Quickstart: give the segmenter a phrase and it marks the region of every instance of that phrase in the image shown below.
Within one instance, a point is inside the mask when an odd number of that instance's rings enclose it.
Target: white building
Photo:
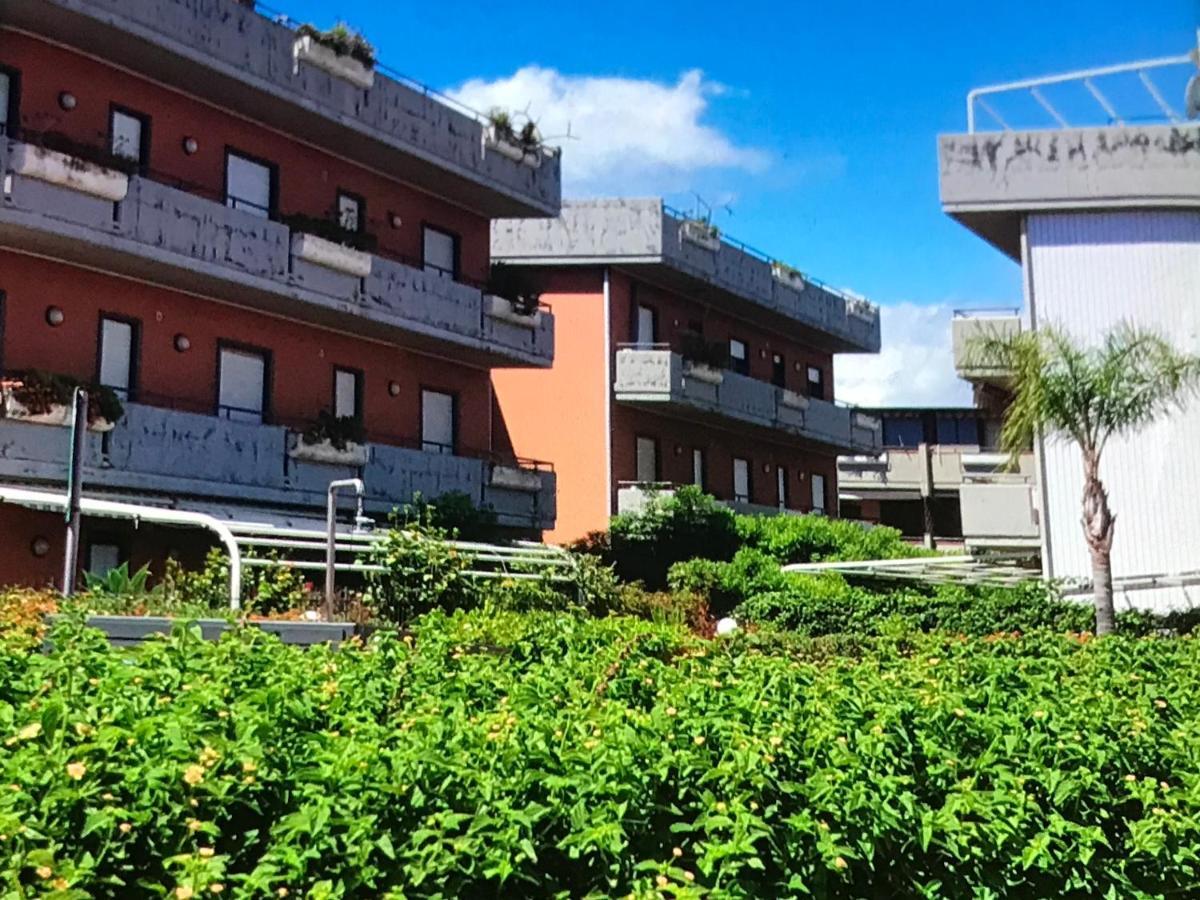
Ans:
[[[956,319],[954,340],[960,372],[986,392],[997,383],[997,373],[964,370],[961,349],[979,327],[1038,328],[1053,322],[1081,339],[1096,339],[1122,320],[1159,330],[1179,348],[1200,354],[1200,124],[1184,122],[1185,89],[1197,94],[1195,56],[1191,56],[976,90],[968,97],[968,132],[939,138],[941,200],[944,211],[1023,266],[1024,307],[1020,314]],[[1158,608],[1200,604],[1200,402],[1129,439],[1114,441],[1105,451],[1102,473],[1116,517],[1113,569],[1118,604]],[[1082,474],[1079,450],[1073,444],[1038,442],[1035,451],[1040,487],[1036,513],[1040,514],[1043,568],[1048,577],[1090,577],[1090,560],[1080,523]],[[1013,131],[1011,109],[1022,100],[1054,123],[1048,128]],[[1141,115],[1118,108],[1113,96],[1129,97],[1130,85],[1141,90],[1162,124],[1147,124]],[[1067,127],[1084,121],[1085,100],[1109,125]],[[998,130],[984,131],[974,120],[986,112]]]

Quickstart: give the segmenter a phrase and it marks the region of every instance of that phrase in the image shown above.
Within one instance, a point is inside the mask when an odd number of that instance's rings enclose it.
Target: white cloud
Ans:
[[[947,304],[921,305],[909,303],[881,306],[882,351],[878,354],[848,354],[835,357],[835,383],[838,399],[861,406],[934,406],[971,405],[971,387],[957,377],[954,369],[951,344],[952,307]]]
[[[551,143],[564,145],[563,170],[565,191],[572,195],[617,193],[627,195],[646,192],[665,193],[690,189],[696,172],[727,168],[761,173],[769,164],[768,154],[759,149],[739,146],[721,131],[702,122],[711,98],[729,93],[722,85],[706,80],[700,70],[686,71],[674,84],[633,78],[565,75],[553,69],[527,65],[509,77],[490,81],[474,79],[447,93],[469,106],[485,111],[494,107],[528,114]],[[577,139],[560,140],[568,132]]]

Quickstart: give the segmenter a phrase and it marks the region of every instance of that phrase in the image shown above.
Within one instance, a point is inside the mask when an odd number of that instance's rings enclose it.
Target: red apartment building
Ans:
[[[89,434],[84,465],[85,495],[206,511],[234,520],[309,523],[320,516],[331,479],[358,475],[366,482],[368,511],[380,515],[413,496],[462,491],[496,510],[501,523],[530,533],[553,527],[555,486],[549,466],[516,460],[496,415],[490,376],[493,370],[550,366],[555,324],[550,310],[523,311],[489,291],[489,226],[493,217],[556,216],[560,203],[560,160],[549,148],[525,154],[495,143],[486,123],[419,86],[339,55],[235,0],[5,0],[0,9],[0,371],[7,373],[6,417],[0,418],[0,583],[48,583],[61,567],[62,516],[3,499],[6,486],[63,492],[69,429],[42,424],[12,403],[11,388],[32,368],[108,385],[124,400],[125,414],[110,431]],[[85,522],[82,564],[99,570],[126,558],[136,565],[172,550],[192,559],[205,549],[198,535],[94,518]],[[361,422],[363,439],[337,454],[299,439],[323,411]]]
[[[560,219],[500,221],[493,226],[492,258],[527,272],[556,310],[558,344],[552,368],[535,372],[513,370],[493,373],[499,416],[516,452],[554,459],[558,486],[558,521],[549,538],[566,541],[605,527],[610,515],[643,505],[648,491],[695,483],[744,512],[838,512],[837,456],[877,452],[880,442],[878,421],[834,402],[832,356],[844,352],[877,352],[881,342],[877,307],[830,288],[751,249],[721,238],[707,223],[690,219],[654,199],[565,202]]]

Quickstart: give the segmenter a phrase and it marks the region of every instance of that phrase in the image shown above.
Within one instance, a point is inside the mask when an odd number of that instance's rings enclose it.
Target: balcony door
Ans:
[[[131,399],[135,386],[138,345],[138,330],[136,321],[105,316],[100,321],[98,373],[99,383],[112,389],[123,401]]]
[[[781,466],[776,468],[777,505],[780,510],[785,510],[788,506],[788,486],[786,469]]]
[[[826,480],[824,475],[820,474],[813,474],[811,478],[812,504],[812,511],[823,514],[826,512]]]
[[[228,149],[226,159],[226,206],[268,219],[274,208],[276,176],[275,167],[269,163]]]
[[[426,271],[436,272],[452,278],[458,278],[458,237],[452,233],[429,226],[423,226],[423,261]]]
[[[334,415],[339,418],[351,418],[360,421],[362,414],[360,402],[361,394],[361,374],[354,370],[342,368],[334,368]]]
[[[149,146],[149,119],[142,115],[114,105],[110,111],[110,126],[109,130],[110,150],[114,156],[132,161],[143,169],[148,166]]]
[[[807,391],[809,397],[822,400],[825,399],[825,392],[823,376],[823,372],[821,368],[814,366],[807,366]]]
[[[786,364],[784,356],[778,353],[774,353],[772,359],[772,383],[776,386],[782,388],[786,387]]]
[[[421,411],[422,449],[427,452],[450,455],[455,452],[456,424],[455,396],[448,393],[425,389],[422,393]]]
[[[733,458],[733,487],[734,499],[739,502],[748,503],[751,499],[751,487],[750,464],[748,460],[740,458]]]
[[[700,448],[694,448],[692,456],[693,481],[693,485],[701,489],[705,489],[705,473],[706,469],[704,449]]]
[[[636,310],[636,326],[635,341],[639,346],[649,347],[657,342],[657,322],[656,311],[651,307],[639,304]]]
[[[219,352],[219,384],[218,415],[234,421],[252,423],[263,423],[266,413],[268,360],[265,352],[240,347],[222,346]]]
[[[729,350],[730,368],[734,371],[745,376],[749,374],[749,351],[746,343],[736,338],[731,338],[729,342]]]
[[[659,478],[657,441],[654,437],[637,436],[635,448],[636,462],[636,479],[638,483],[649,484],[657,482]]]

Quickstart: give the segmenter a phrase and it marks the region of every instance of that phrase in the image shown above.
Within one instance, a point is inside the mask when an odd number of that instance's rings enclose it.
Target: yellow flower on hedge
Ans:
[[[1160,709],[1165,709],[1168,705],[1166,701],[1161,699],[1155,699],[1155,706]]]
[[[209,889],[211,893],[218,894],[224,891],[224,884],[217,882],[210,885]]]
[[[190,900],[194,895],[194,890],[189,886],[181,885],[176,887],[174,893],[177,900]]]
[[[203,826],[203,823],[199,820],[193,817],[188,819],[186,823],[189,831],[195,832],[200,830]]]
[[[122,822],[118,827],[121,833],[126,834],[130,833],[133,827],[131,823],[127,822]]]
[[[213,848],[209,847],[201,847],[198,851],[200,857],[205,858],[211,858],[215,852]]]
[[[834,864],[837,869],[842,870],[846,869],[848,865],[847,861],[843,857],[839,856],[834,859]]]
[[[42,725],[38,722],[34,722],[24,727],[18,732],[17,737],[20,740],[30,740],[38,736],[42,730]]]
[[[85,776],[87,769],[83,763],[77,762],[67,764],[66,771],[70,778],[76,780],[80,780]]]
[[[701,735],[696,735],[693,739],[694,744],[698,746],[705,744],[705,737]]]
[[[183,779],[187,784],[195,786],[203,780],[204,776],[204,768],[199,765],[193,764],[186,769]]]
[[[44,879],[49,879],[53,874],[53,870],[47,866],[39,866],[36,870],[37,877]]]
[[[199,762],[206,767],[210,766],[220,758],[220,753],[211,747],[207,746],[202,749],[199,755]]]
[[[254,773],[257,769],[257,763],[253,760],[244,760],[242,764],[242,771],[248,773]]]

